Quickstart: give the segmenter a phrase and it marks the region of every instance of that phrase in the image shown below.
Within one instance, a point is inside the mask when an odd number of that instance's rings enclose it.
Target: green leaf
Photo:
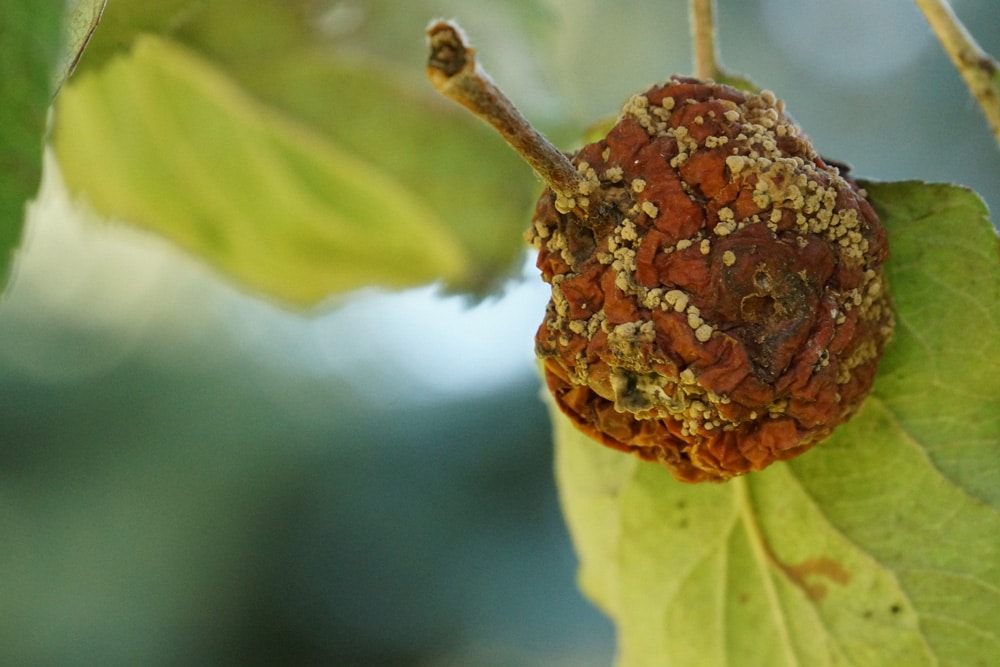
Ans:
[[[468,259],[464,276],[446,276],[454,287],[480,292],[491,289],[524,251],[523,232],[529,224],[531,202],[540,189],[530,169],[495,134],[463,109],[433,93],[421,70],[404,77],[385,67],[351,60],[338,61],[317,50],[291,49],[266,61],[232,62],[233,72],[257,95],[316,128],[343,149],[375,165],[402,184],[440,217],[442,223],[460,244]],[[412,90],[414,82],[419,84],[420,92]]]
[[[0,291],[9,276],[12,261],[22,235],[26,202],[36,195],[41,179],[43,146],[47,115],[53,94],[69,74],[95,27],[105,0],[73,0],[63,3],[28,0],[7,0],[0,4],[0,134],[0,234]]]
[[[426,49],[421,28],[430,13],[406,20],[402,39],[399,13],[418,10],[383,1],[365,4],[364,28],[344,37],[328,26],[326,13],[312,1],[226,0],[206,4],[190,0],[155,0],[152,4],[111,3],[73,85],[82,91],[60,105],[56,123],[60,161],[79,165],[70,177],[70,186],[85,193],[101,211],[158,231],[220,266],[245,285],[292,303],[311,303],[331,293],[365,284],[405,286],[443,279],[449,288],[484,293],[498,285],[523,251],[522,230],[528,226],[531,202],[539,189],[530,170],[486,126],[435,93],[422,72]],[[334,252],[321,252],[291,280],[313,282],[308,294],[292,295],[279,277],[256,276],[248,261],[239,272],[227,268],[234,260],[186,241],[190,222],[169,211],[156,211],[157,223],[134,204],[145,197],[162,198],[162,193],[130,190],[136,185],[133,173],[121,170],[120,151],[151,165],[168,158],[162,151],[164,141],[187,145],[199,161],[206,161],[226,198],[245,198],[247,188],[222,150],[192,143],[184,133],[171,137],[152,123],[166,121],[173,112],[163,109],[155,114],[136,95],[84,94],[82,88],[97,85],[83,74],[95,75],[109,92],[114,85],[105,71],[139,67],[125,48],[143,42],[152,33],[170,36],[171,43],[184,45],[260,110],[268,113],[268,127],[278,117],[312,134],[315,152],[364,168],[367,185],[351,196],[357,200],[379,190],[381,205],[412,211],[412,215],[397,216],[383,234],[397,242],[373,254],[357,233]],[[194,199],[187,204],[186,215],[197,215],[206,234],[219,225],[232,238],[242,233],[238,224]],[[322,263],[354,265],[355,281],[311,277]],[[252,202],[265,205],[257,217],[284,205],[274,188],[260,187]],[[86,115],[89,120],[74,127],[101,127],[101,142],[70,136],[69,122]],[[352,230],[371,229],[375,210],[341,221]],[[113,129],[109,120],[117,115],[148,120]],[[204,86],[196,93],[210,98],[197,103],[206,107],[219,103]],[[147,97],[162,98],[155,81],[146,81]],[[246,232],[255,235],[254,218],[248,218]],[[122,196],[135,200],[126,214]],[[356,271],[361,264],[368,270],[367,279]],[[302,172],[285,177],[292,181],[303,178]],[[274,258],[288,265],[299,260]]]
[[[78,61],[78,69],[80,73],[99,68],[106,64],[109,60],[130,50],[137,38],[147,34],[170,36],[184,25],[197,17],[206,7],[204,0],[116,0],[104,9],[100,21],[100,29],[95,32],[87,46],[86,55]]]
[[[725,84],[750,93],[759,94],[762,90],[757,84],[747,77],[742,75],[736,74],[724,70],[720,71],[716,79],[718,83]]]
[[[985,665],[1000,652],[1000,405],[1000,268],[997,238],[978,196],[959,187],[910,183],[867,184],[871,200],[889,230],[893,256],[887,267],[897,318],[896,336],[886,352],[873,393],[857,416],[805,456],[721,485],[687,485],[675,482],[666,470],[607,449],[579,434],[555,408],[557,472],[565,514],[579,554],[581,588],[617,623],[621,666],[866,665]]]
[[[58,67],[54,73],[55,81],[54,89],[58,89],[73,72],[99,23],[107,0],[67,0],[63,33],[63,47]]]
[[[100,211],[158,232],[205,259],[248,286],[292,304],[310,305],[335,292],[372,284],[401,286],[443,278],[453,280],[465,273],[468,258],[438,216],[388,172],[345,151],[314,130],[255,101],[221,71],[195,53],[157,37],[140,37],[130,55],[113,60],[105,69],[82,76],[65,90],[60,100],[55,147],[68,185],[83,192]]]
[[[63,12],[62,3],[31,0],[4,0],[0,5],[0,118],[0,201],[0,287],[6,281],[14,252],[21,238],[25,202],[37,193],[41,176],[43,137],[48,109],[52,92],[50,86],[53,66],[58,56]]]

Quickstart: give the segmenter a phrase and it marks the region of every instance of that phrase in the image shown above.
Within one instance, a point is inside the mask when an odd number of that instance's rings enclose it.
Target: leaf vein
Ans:
[[[796,667],[800,665],[792,643],[785,612],[782,606],[772,579],[774,575],[773,560],[767,550],[761,529],[756,520],[748,485],[746,479],[742,477],[730,482],[738,486],[741,519],[748,536],[768,603],[774,612],[775,626],[785,654],[787,664],[792,667]]]

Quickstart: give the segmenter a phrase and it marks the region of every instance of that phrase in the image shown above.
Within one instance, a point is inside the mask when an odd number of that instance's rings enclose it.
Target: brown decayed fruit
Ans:
[[[605,138],[566,156],[537,132],[479,66],[458,25],[439,20],[429,27],[428,77],[437,89],[493,126],[550,186],[539,199],[528,241],[539,249],[538,266],[553,290],[535,347],[556,403],[580,430],[606,445],[664,465],[682,482],[722,481],[802,454],[855,413],[872,387],[877,364],[893,330],[893,316],[881,267],[888,258],[887,234],[858,186],[821,158],[772,93],[752,94],[708,81],[675,77],[628,100],[618,121]]]
[[[679,481],[720,481],[797,456],[821,440],[854,413],[871,388],[879,357],[892,332],[893,319],[881,266],[888,257],[887,234],[857,185],[824,162],[771,93],[751,94],[723,85],[676,77],[629,99],[610,134],[570,156],[581,180],[575,192],[543,192],[527,240],[539,249],[538,266],[553,292],[535,344],[556,403],[582,431],[606,445],[664,464]]]

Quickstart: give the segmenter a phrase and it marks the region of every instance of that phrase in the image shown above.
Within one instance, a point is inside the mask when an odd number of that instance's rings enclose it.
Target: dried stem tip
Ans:
[[[569,158],[532,127],[509,99],[476,63],[474,49],[468,46],[462,30],[456,23],[448,21],[435,21],[427,30],[430,52],[426,70],[428,77],[437,90],[491,125],[506,141],[536,172],[554,192],[570,203],[569,208],[580,207],[581,184],[587,192],[586,185]]]

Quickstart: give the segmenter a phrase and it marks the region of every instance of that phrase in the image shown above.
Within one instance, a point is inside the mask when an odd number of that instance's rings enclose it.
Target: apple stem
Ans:
[[[532,168],[555,193],[563,205],[570,209],[585,209],[586,198],[581,196],[581,189],[587,191],[584,177],[579,174],[570,159],[533,127],[475,60],[475,49],[469,46],[462,30],[457,23],[442,20],[433,22],[427,31],[430,52],[426,70],[428,78],[439,92],[461,105],[492,126],[505,140]]]

